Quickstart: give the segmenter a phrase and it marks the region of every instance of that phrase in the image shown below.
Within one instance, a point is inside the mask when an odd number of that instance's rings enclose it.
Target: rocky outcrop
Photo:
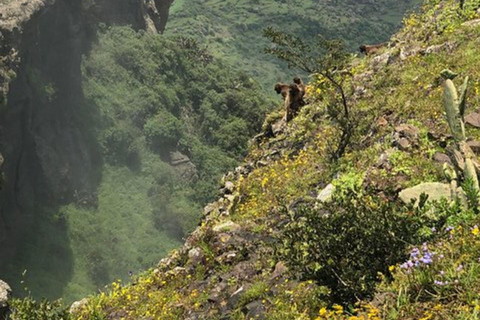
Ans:
[[[198,172],[196,167],[193,163],[188,156],[185,155],[178,151],[171,151],[170,154],[170,163],[173,167],[180,178],[189,181],[194,181],[198,179]]]
[[[99,22],[110,24],[126,24],[138,29],[142,29],[154,32],[164,32],[167,23],[169,8],[174,0],[101,0],[91,1],[83,0],[79,1],[61,0],[8,0],[0,2],[0,107],[5,106],[10,82],[15,78],[20,60],[20,52],[25,32],[31,24],[36,25],[37,18],[47,15],[48,17],[52,16],[51,12],[63,7],[75,10],[77,15],[81,16],[85,27],[90,27]],[[67,11],[62,11],[67,18]]]
[[[1,320],[6,319],[9,307],[8,301],[10,298],[12,291],[9,285],[5,282],[1,280],[0,281],[0,318]]]
[[[93,134],[94,122],[91,115],[95,112],[89,109],[84,101],[80,66],[83,55],[87,53],[96,36],[96,25],[101,22],[107,24],[127,24],[136,29],[144,29],[155,32],[164,28],[165,21],[159,23],[169,15],[162,12],[168,9],[173,0],[8,0],[0,2],[0,152],[5,160],[3,171],[5,179],[0,196],[0,253],[3,261],[8,261],[23,238],[35,228],[34,216],[38,216],[40,208],[47,206],[51,208],[63,203],[75,202],[75,195],[82,194],[94,198],[101,162]],[[0,272],[4,265],[0,261]]]
[[[428,200],[433,201],[438,201],[442,199],[442,198],[451,199],[451,192],[450,185],[445,183],[433,182],[423,183],[408,189],[401,191],[399,195],[400,199],[406,203],[410,203],[413,199],[417,205],[421,195],[424,194],[428,196]]]

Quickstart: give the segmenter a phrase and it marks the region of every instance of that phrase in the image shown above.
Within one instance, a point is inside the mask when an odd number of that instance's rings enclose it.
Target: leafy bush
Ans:
[[[69,314],[67,310],[63,305],[60,300],[55,301],[51,302],[45,299],[43,299],[39,302],[34,299],[30,296],[22,299],[13,299],[10,303],[10,307],[12,311],[10,318],[13,320],[33,320],[31,319],[40,320],[66,320],[70,319]]]
[[[352,302],[372,295],[378,279],[378,273],[388,274],[389,266],[405,259],[405,249],[409,243],[417,243],[430,236],[420,230],[430,226],[438,226],[446,220],[441,217],[431,218],[426,214],[431,208],[414,209],[410,206],[400,209],[393,204],[374,197],[355,193],[351,188],[341,196],[335,196],[333,202],[315,209],[310,206],[302,206],[295,212],[289,214],[289,221],[281,237],[280,255],[292,269],[305,279],[314,281],[331,289],[330,299],[334,302],[343,304]]]
[[[134,137],[132,131],[127,126],[120,123],[118,126],[111,127],[105,130],[102,134],[100,138],[100,143],[103,149],[106,159],[110,162],[116,164],[125,164],[127,160],[131,155],[135,153],[135,148],[133,147]]]
[[[181,122],[174,116],[170,112],[162,111],[152,118],[148,119],[144,127],[144,131],[146,139],[150,146],[154,151],[160,151],[165,148],[174,148],[180,138],[181,132]]]

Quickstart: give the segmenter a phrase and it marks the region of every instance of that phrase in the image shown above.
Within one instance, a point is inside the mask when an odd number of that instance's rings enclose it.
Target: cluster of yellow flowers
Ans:
[[[242,200],[237,207],[235,214],[241,217],[259,217],[268,215],[272,207],[277,206],[280,198],[283,201],[289,201],[291,197],[307,192],[308,188],[318,171],[315,166],[321,159],[319,151],[315,145],[307,148],[301,149],[296,157],[285,156],[266,167],[256,169],[247,177],[239,180],[239,189],[242,196]]]
[[[321,320],[325,319],[334,320],[381,320],[380,311],[374,306],[370,304],[362,304],[360,307],[356,308],[351,312],[346,311],[343,307],[339,305],[335,305],[329,310],[324,307],[319,310],[319,316],[314,320]]]

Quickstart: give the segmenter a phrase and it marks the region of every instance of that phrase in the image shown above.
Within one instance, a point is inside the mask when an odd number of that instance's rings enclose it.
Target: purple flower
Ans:
[[[460,264],[456,269],[457,272],[459,272],[463,270],[463,265]]]
[[[414,265],[412,261],[410,260],[407,261],[399,266],[403,269],[407,269],[406,270],[413,268]]]
[[[442,276],[446,275],[445,274],[445,271],[442,270],[442,272],[441,270],[439,274]]]
[[[446,229],[446,232],[449,232],[454,229],[452,226],[448,226]]]
[[[430,254],[426,254],[419,260],[423,263],[427,265],[432,263],[434,261],[431,258]]]
[[[435,285],[442,286],[445,284],[443,281],[435,280],[434,283]]]
[[[432,227],[431,229],[432,233],[435,233],[437,231],[436,227]]]
[[[410,253],[411,258],[416,258],[419,254],[420,252],[418,248],[413,248]]]
[[[442,255],[441,253],[439,256],[440,259],[443,259],[444,257],[443,253]],[[479,257],[479,259],[480,259],[480,258]]]

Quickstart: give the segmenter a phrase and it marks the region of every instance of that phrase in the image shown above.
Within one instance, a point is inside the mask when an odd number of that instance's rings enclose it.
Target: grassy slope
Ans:
[[[251,150],[248,161],[256,161],[280,145],[289,145],[280,159],[258,167],[246,177],[240,177],[236,186],[241,198],[229,217],[212,215],[189,239],[188,245],[199,247],[207,256],[205,267],[188,264],[185,250],[172,255],[170,265],[161,264],[158,270],[148,271],[135,281],[135,286],[114,284],[110,290],[91,298],[88,307],[73,318],[80,319],[103,319],[114,310],[129,320],[152,316],[163,319],[182,319],[191,313],[215,320],[223,310],[207,298],[221,276],[227,274],[232,266],[215,263],[216,254],[214,240],[218,235],[211,228],[225,220],[233,220],[240,224],[242,232],[260,235],[265,239],[279,231],[274,213],[276,208],[294,199],[307,196],[314,189],[331,181],[331,177],[340,172],[345,177],[354,177],[374,167],[380,154],[391,147],[391,137],[395,126],[401,123],[412,123],[420,129],[419,147],[404,151],[396,150],[392,159],[393,169],[380,169],[368,179],[378,183],[384,182],[383,191],[389,191],[389,182],[406,187],[424,181],[445,181],[440,167],[434,164],[432,156],[435,151],[445,151],[443,147],[427,137],[427,132],[448,132],[442,112],[442,89],[437,75],[445,66],[472,78],[469,86],[468,109],[472,110],[480,101],[480,68],[479,57],[480,28],[461,26],[461,22],[478,17],[471,6],[478,6],[480,1],[471,1],[465,15],[459,15],[456,1],[429,1],[424,16],[413,16],[407,20],[405,29],[396,36],[401,44],[389,50],[395,61],[373,73],[371,80],[362,80],[355,84],[367,87],[367,94],[355,102],[354,113],[361,121],[356,130],[353,142],[345,155],[336,165],[327,160],[328,151],[336,137],[336,129],[328,119],[318,117],[324,107],[319,97],[294,120],[286,133]],[[239,302],[231,315],[232,319],[243,319],[246,303],[260,300],[269,319],[479,319],[479,297],[477,288],[480,281],[480,239],[475,224],[480,222],[477,217],[461,210],[452,223],[455,227],[454,231],[441,230],[436,241],[427,244],[429,250],[438,252],[432,266],[407,273],[397,265],[389,268],[394,282],[384,280],[378,288],[385,298],[373,305],[365,304],[356,315],[339,307],[329,310],[324,302],[315,298],[318,288],[310,281],[297,281],[290,275],[283,276],[274,286],[269,282],[277,261],[268,242],[253,242],[259,255],[250,254],[248,258],[255,259],[256,276],[248,280],[232,277],[227,281],[232,293],[243,285],[249,286],[245,299]],[[451,53],[443,52],[425,55],[414,54],[402,60],[398,54],[449,41],[459,45]],[[372,69],[374,57],[361,61],[354,61],[354,72],[361,80]],[[468,136],[479,139],[480,132],[469,127]],[[434,280],[450,280],[450,285],[435,285]],[[379,117],[387,118],[387,124],[378,124]],[[342,184],[349,183],[348,178],[338,181]],[[170,270],[177,265],[187,269]],[[303,147],[301,151],[295,148],[300,142]]]
[[[209,0],[205,1],[195,0],[188,1],[178,0],[172,6],[170,19],[166,34],[188,36],[193,37],[205,44],[218,56],[227,61],[238,69],[243,70],[260,80],[262,85],[268,92],[273,83],[280,81],[285,82],[292,74],[285,65],[263,53],[264,48],[270,45],[262,36],[262,30],[270,25],[288,32],[310,38],[318,33],[331,38],[340,38],[345,40],[349,49],[356,50],[361,43],[376,43],[385,41],[397,30],[406,11],[411,10],[418,4],[419,0],[397,1],[393,0],[369,1],[364,2],[348,0],[327,1],[303,0],[286,1],[276,0]]]

